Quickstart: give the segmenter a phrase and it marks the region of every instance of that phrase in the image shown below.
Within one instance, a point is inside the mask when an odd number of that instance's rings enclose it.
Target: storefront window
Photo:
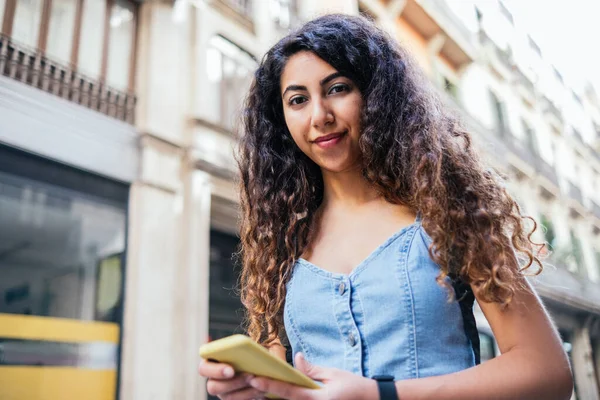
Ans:
[[[119,193],[126,199],[127,188],[120,184],[0,146],[0,397],[21,400],[44,397],[68,400],[90,398],[115,399],[117,388],[118,353],[123,300],[126,217],[126,200],[104,197],[102,193]],[[92,193],[88,192],[96,183],[103,185]]]
[[[236,333],[242,333],[243,307],[236,290],[240,270],[234,266],[233,255],[238,251],[239,239],[233,235],[215,230],[211,230],[210,237],[210,289],[209,312],[209,335],[212,340],[217,339]]]
[[[55,59],[67,65],[70,61],[74,35],[77,2],[72,0],[52,0],[51,7],[47,45],[46,52]]]
[[[110,31],[107,81],[113,87],[125,91],[128,87],[134,29],[134,6],[131,2],[122,0],[116,0],[111,9],[109,27]]]
[[[20,0],[16,2],[16,6],[12,33],[12,37],[17,41],[31,47],[36,47],[38,43],[39,29],[41,20],[42,6],[42,0]]]
[[[105,26],[106,0],[84,0],[80,44],[79,50],[78,69],[82,72],[92,78],[98,78],[101,70],[104,33]]]

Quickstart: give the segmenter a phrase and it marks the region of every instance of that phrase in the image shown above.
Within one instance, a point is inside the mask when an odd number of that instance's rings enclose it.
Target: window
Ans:
[[[443,78],[444,82],[444,90],[454,98],[458,100],[458,91],[457,86],[453,83],[446,77]]]
[[[2,21],[2,33],[12,39],[6,57],[14,58],[15,64],[8,63],[0,73],[16,80],[76,103],[124,121],[133,122],[135,98],[134,91],[134,73],[138,1],[131,0],[0,0],[0,9],[4,14]]]
[[[210,40],[207,52],[207,70],[211,99],[208,103],[209,115],[213,115],[219,120],[215,121],[225,128],[231,130],[235,127],[235,120],[238,115],[243,97],[246,93],[254,70],[257,63],[251,55],[223,37],[215,36]]]
[[[105,19],[98,16],[105,16],[106,8],[106,0],[86,0],[84,3],[82,21],[79,55],[77,64],[79,70],[93,78],[99,78],[101,69],[102,59]]]
[[[239,248],[239,239],[232,235],[216,230],[210,230],[210,284],[209,303],[209,334],[211,339],[218,339],[236,333],[240,333],[240,328],[242,321],[242,313],[237,312],[243,309],[240,299],[235,290],[239,277],[240,270],[234,266],[233,256]]]
[[[545,236],[546,241],[551,250],[554,248],[556,235],[555,237],[555,230],[553,224],[549,218],[545,215],[541,215],[540,222],[543,227],[542,229],[544,230]]]
[[[12,26],[12,37],[20,43],[32,47],[37,47],[42,10],[43,0],[20,0],[16,2],[16,6],[13,25]]]
[[[528,35],[528,40],[530,48],[540,57],[542,57],[542,54],[541,50],[537,44],[533,39],[532,37]]]
[[[271,0],[271,12],[276,23],[280,28],[285,29],[290,28],[293,24],[296,17],[296,0]]]
[[[495,123],[497,132],[502,135],[506,132],[507,128],[505,114],[505,106],[492,91],[489,92],[493,109],[493,113],[495,118]]]
[[[562,74],[560,73],[556,67],[552,66],[552,69],[554,74],[558,81],[562,84],[564,84],[564,80]]]
[[[0,146],[0,323],[7,334],[2,338],[0,357],[4,374],[10,374],[10,368],[19,367],[35,368],[37,377],[42,377],[57,367],[69,367],[79,371],[94,369],[103,370],[102,386],[107,399],[113,399],[112,393],[116,393],[120,328],[122,319],[124,258],[126,229],[127,186],[15,150]],[[29,379],[27,388],[15,380],[4,380],[0,393],[1,398],[38,398],[40,393],[49,394],[50,398],[63,398],[53,389],[57,384],[51,379]],[[78,398],[87,399],[97,397],[98,386],[92,376],[78,391]],[[61,332],[60,343],[52,332]],[[102,341],[98,341],[98,332],[104,332]]]
[[[479,8],[475,6],[474,9],[475,9],[475,13],[477,21],[480,22],[482,21],[483,15]]]
[[[225,2],[232,8],[246,18],[252,20],[253,4],[252,0],[226,0]]]
[[[581,243],[579,239],[571,229],[570,233],[572,249],[572,260],[574,264],[571,269],[581,273],[585,270],[583,262],[582,252],[582,248]]]
[[[499,1],[500,12],[504,15],[509,22],[514,25],[514,18],[512,14],[508,9],[505,4],[501,1]]]
[[[135,9],[133,4],[128,1],[120,0],[116,0],[111,9],[109,28],[109,42],[108,63],[107,78],[108,84],[115,88],[125,91],[128,89],[131,64],[134,33],[135,28],[134,23],[134,15]]]
[[[53,0],[50,16],[47,47],[46,50],[48,55],[65,64],[70,63],[71,59],[71,53],[73,44],[77,5],[75,1],[69,0]]]
[[[536,133],[535,132],[524,120],[522,120],[522,124],[524,133],[524,138],[526,142],[526,144],[528,148],[533,154],[538,155],[539,153]]]

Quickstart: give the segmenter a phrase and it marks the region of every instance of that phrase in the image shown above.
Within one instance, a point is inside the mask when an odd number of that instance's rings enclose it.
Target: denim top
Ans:
[[[338,368],[363,376],[390,375],[399,380],[446,374],[469,368],[479,362],[479,342],[472,310],[473,296],[470,290],[448,279],[457,295],[455,300],[448,302],[448,290],[435,281],[441,269],[429,258],[428,247],[432,240],[425,232],[418,217],[416,222],[400,230],[378,247],[348,275],[326,271],[303,259],[299,259],[294,265],[292,275],[288,282],[284,311],[284,326],[292,353],[303,352],[307,360],[315,365]]]

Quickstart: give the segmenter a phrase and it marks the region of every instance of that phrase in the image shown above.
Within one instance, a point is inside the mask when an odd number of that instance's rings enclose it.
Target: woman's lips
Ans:
[[[336,133],[329,134],[318,138],[314,140],[315,144],[322,148],[330,148],[338,144],[345,137],[347,132],[345,130],[344,132]]]

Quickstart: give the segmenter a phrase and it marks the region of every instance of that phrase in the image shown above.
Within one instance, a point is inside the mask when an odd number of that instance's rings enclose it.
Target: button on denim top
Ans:
[[[308,361],[316,365],[339,368],[362,376],[390,375],[399,380],[447,374],[468,368],[476,364],[476,352],[467,334],[461,306],[457,300],[448,303],[448,289],[435,282],[440,270],[430,257],[427,249],[431,241],[417,217],[416,222],[404,228],[385,241],[348,275],[326,271],[301,258],[294,265],[292,276],[288,282],[284,313],[285,330],[293,353],[302,352]],[[472,316],[472,306],[468,309]]]

